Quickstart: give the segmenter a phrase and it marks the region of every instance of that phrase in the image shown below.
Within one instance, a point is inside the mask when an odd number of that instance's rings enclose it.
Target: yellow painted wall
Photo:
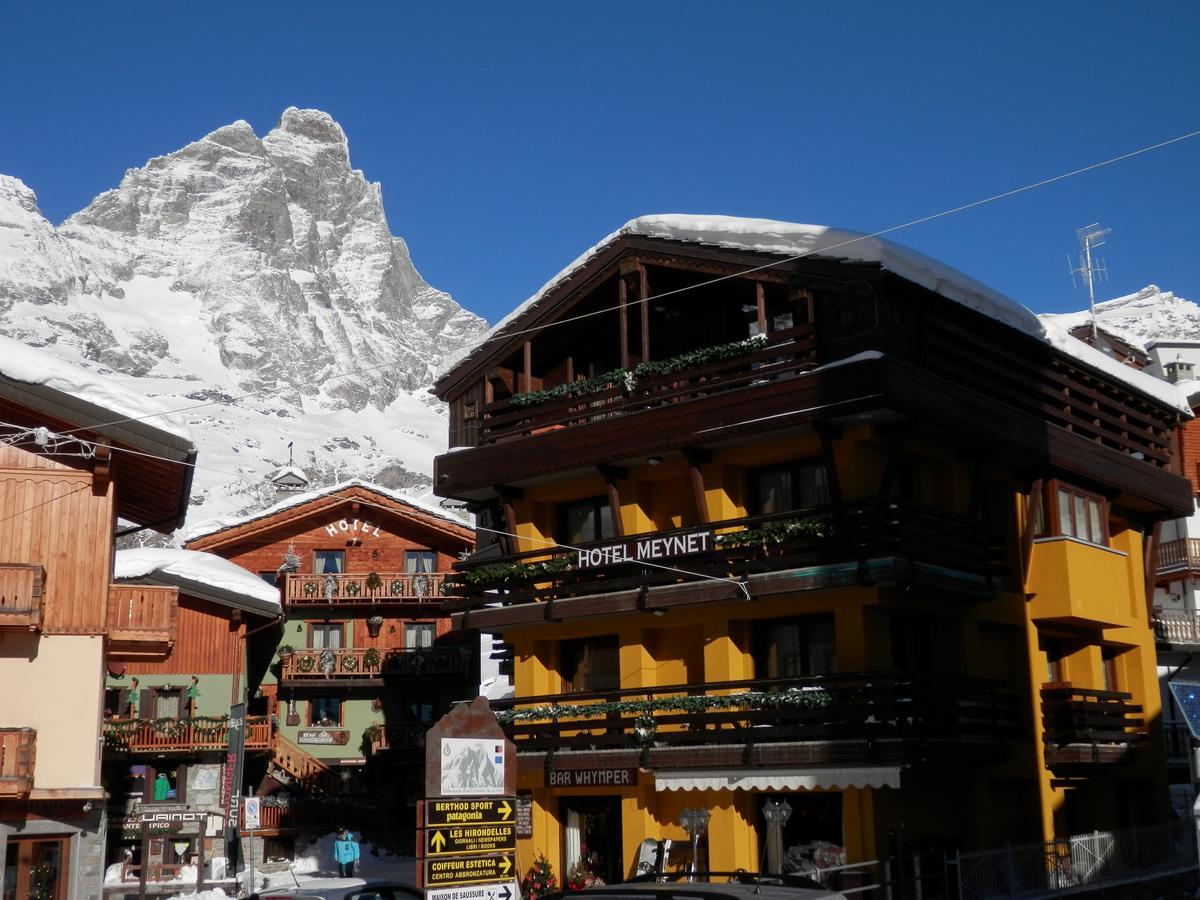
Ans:
[[[100,783],[100,734],[104,679],[103,640],[100,636],[44,636],[0,631],[0,726],[31,727],[37,730],[34,790],[95,787]]]

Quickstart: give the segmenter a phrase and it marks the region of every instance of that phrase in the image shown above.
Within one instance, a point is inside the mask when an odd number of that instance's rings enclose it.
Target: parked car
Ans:
[[[661,881],[633,881],[603,886],[587,887],[579,891],[561,892],[549,896],[547,900],[590,898],[594,900],[847,900],[844,894],[824,888],[814,881],[798,876],[766,876],[759,880],[756,876],[746,875],[744,881],[731,881],[724,883]]]
[[[249,900],[423,900],[423,891],[411,885],[388,881],[367,881],[351,878],[327,878],[307,881],[299,887],[268,889],[250,895]]]

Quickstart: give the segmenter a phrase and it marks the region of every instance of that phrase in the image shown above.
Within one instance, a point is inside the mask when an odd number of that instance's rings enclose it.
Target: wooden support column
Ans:
[[[628,369],[630,364],[629,355],[628,328],[627,294],[628,290],[626,279],[621,275],[618,279],[618,305],[620,364],[620,368]]]
[[[708,514],[705,482],[700,465],[711,462],[712,454],[705,450],[698,448],[683,449],[683,454],[689,465],[689,473],[698,523],[705,524],[711,520]]]
[[[1153,606],[1157,565],[1157,552],[1161,537],[1162,521],[1155,521],[1151,533],[1144,538],[1143,550],[1144,556],[1144,571],[1147,621],[1153,629]]]
[[[639,285],[639,300],[642,328],[642,361],[650,361],[649,312],[649,296],[648,277],[646,268],[640,261],[638,265]]]
[[[508,534],[501,535],[502,545],[505,555],[510,555],[518,551],[518,540],[516,536],[516,518],[513,500],[518,499],[522,496],[522,490],[503,485],[498,485],[493,488],[501,500],[501,507],[503,515],[503,530]]]
[[[758,333],[763,335],[767,334],[767,321],[765,291],[765,285],[761,282],[755,282]]]
[[[1039,478],[1034,480],[1030,488],[1025,518],[1023,525],[1021,550],[1022,558],[1022,592],[1026,590],[1030,573],[1032,553],[1032,548],[1035,536],[1035,524],[1039,516],[1043,503],[1043,480]]]
[[[614,466],[601,465],[596,467],[604,478],[606,485],[606,490],[615,537],[623,538],[625,534],[621,515],[621,500],[618,485],[618,479],[627,477],[627,470]]]
[[[531,392],[532,376],[531,370],[532,366],[532,359],[531,340],[525,340],[523,347],[523,355],[522,392]]]

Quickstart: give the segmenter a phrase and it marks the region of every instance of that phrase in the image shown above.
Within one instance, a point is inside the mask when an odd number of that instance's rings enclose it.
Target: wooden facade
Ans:
[[[566,870],[578,843],[605,842],[604,878],[626,876],[643,838],[684,838],[677,816],[685,806],[710,809],[708,860],[712,870],[759,869],[764,801],[782,791],[808,825],[782,834],[783,844],[830,841],[851,861],[877,858],[892,831],[927,846],[979,847],[1162,819],[1167,810],[1148,590],[1153,585],[1156,522],[1192,508],[1174,442],[1180,412],[1151,391],[957,301],[867,261],[786,258],[759,252],[622,233],[590,255],[439,381],[434,390],[450,406],[450,452],[435,460],[436,491],[468,502],[489,530],[446,590],[455,627],[502,633],[515,662],[516,698],[498,714],[518,748],[522,788],[532,795],[534,848]],[[604,834],[583,834],[596,820],[610,823]]]

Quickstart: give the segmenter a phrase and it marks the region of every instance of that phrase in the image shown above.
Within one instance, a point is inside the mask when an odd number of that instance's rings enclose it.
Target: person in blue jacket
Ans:
[[[339,868],[339,876],[344,877],[353,877],[355,865],[359,859],[359,845],[354,839],[353,834],[343,827],[338,829],[337,836],[334,845],[334,856]]]

